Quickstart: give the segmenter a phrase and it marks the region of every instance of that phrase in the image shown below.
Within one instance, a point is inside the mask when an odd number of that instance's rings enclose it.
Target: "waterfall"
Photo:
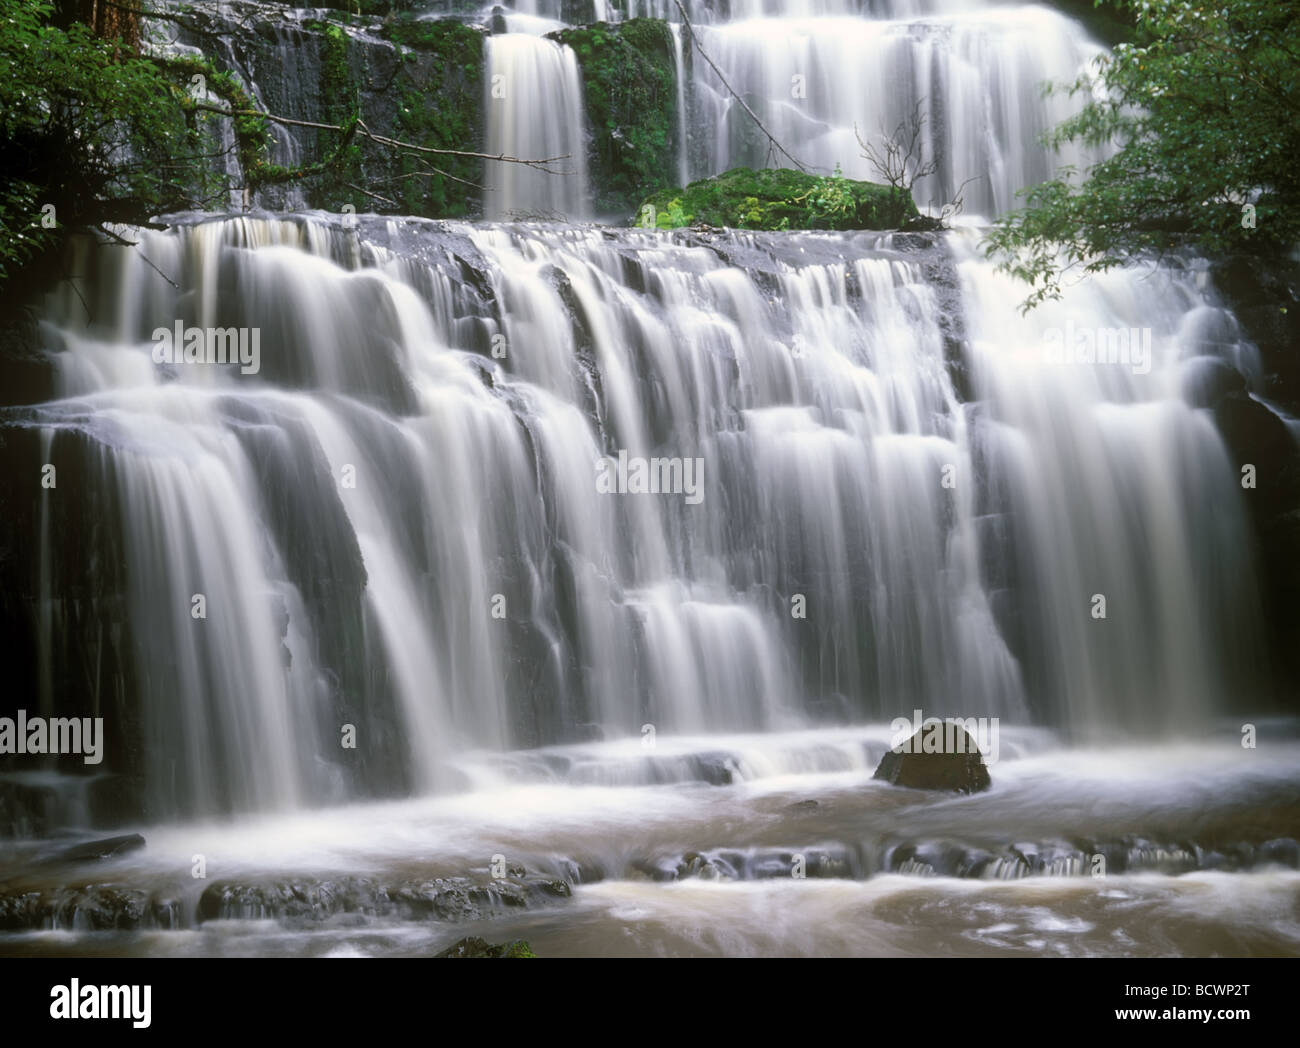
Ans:
[[[692,180],[690,176],[687,95],[686,79],[688,71],[687,56],[683,39],[684,27],[674,22],[670,27],[673,37],[674,53],[674,69],[676,84],[676,108],[678,133],[677,146],[677,177],[680,185],[685,186]]]
[[[586,173],[586,126],[580,77],[576,59],[570,48],[527,32],[511,32],[487,38],[485,102],[487,117],[487,152],[492,155],[504,154],[530,160],[565,157],[551,165],[560,174],[513,164],[495,165],[485,197],[485,213],[496,218],[580,219],[585,213],[588,196]]]
[[[1227,354],[1191,270],[1141,282],[1116,271],[1025,319],[1013,287],[979,256],[973,235],[668,233],[367,220],[356,229],[305,219],[237,218],[142,232],[140,253],[107,246],[80,262],[101,275],[93,325],[67,290],[47,302],[44,336],[58,363],[62,393],[30,420],[51,436],[50,460],[88,448],[90,483],[115,492],[107,540],[128,581],[122,661],[132,666],[147,737],[149,809],[157,813],[284,808],[391,790],[433,790],[456,782],[451,755],[600,737],[783,729],[886,720],[913,711],[1040,722],[1071,732],[1179,729],[1215,713],[1256,652],[1250,567],[1222,556],[1247,544],[1235,475],[1211,422],[1181,398],[1181,374],[1201,356]],[[155,361],[155,329],[175,324],[260,331],[260,368]],[[619,458],[701,463],[699,496],[602,492],[601,461]],[[1124,360],[1087,364],[1052,356],[1050,330],[1086,324],[1146,332]],[[384,754],[376,766],[353,765],[337,740],[347,723]],[[44,617],[41,651],[54,650],[54,619]]]
[[[699,27],[700,42],[737,92],[745,96],[776,139],[811,169],[829,174],[838,164],[849,178],[882,181],[864,155],[858,138],[875,147],[910,118],[917,104],[924,119],[918,160],[937,162],[937,172],[915,183],[917,205],[939,207],[962,195],[967,215],[995,216],[1013,207],[1017,190],[1049,179],[1060,164],[1086,166],[1101,156],[1071,147],[1054,156],[1039,144],[1039,138],[1071,114],[1079,103],[1064,95],[1043,96],[1043,83],[1074,80],[1102,50],[1069,19],[1044,7],[982,9],[960,14],[883,19],[779,17]],[[739,166],[768,166],[769,143],[705,61],[695,63],[692,89],[708,175]]]
[[[1075,80],[1104,49],[1059,9],[1009,0],[683,0],[693,34],[674,0],[516,0],[509,6],[435,0],[367,14],[203,4],[148,34],[159,54],[208,58],[272,114],[269,162],[316,164],[353,111],[365,128],[324,172],[221,200],[228,213],[174,213],[111,237],[68,231],[29,312],[0,326],[1,577],[10,688],[0,716],[0,952],[34,955],[436,955],[525,939],[539,956],[1296,954],[1300,725],[1279,696],[1294,514],[1291,400],[1271,342],[1282,330],[1269,289],[1243,295],[1236,268],[1174,252],[1067,282],[1060,298],[1022,312],[1029,291],[985,256],[984,234],[1024,188],[1103,154],[1038,141],[1081,102],[1040,87]],[[965,199],[961,219],[891,231],[653,229],[623,224],[647,194],[738,167],[781,163],[745,106],[811,171],[879,181],[861,146],[919,113],[920,208]],[[970,796],[878,778],[922,718],[962,718],[988,772]],[[428,182],[388,135],[429,149],[557,159],[554,173],[490,161],[456,164],[484,188]],[[230,117],[205,110],[203,146],[237,183],[247,160]],[[349,203],[450,216],[357,213]],[[230,85],[208,78],[214,109]]]

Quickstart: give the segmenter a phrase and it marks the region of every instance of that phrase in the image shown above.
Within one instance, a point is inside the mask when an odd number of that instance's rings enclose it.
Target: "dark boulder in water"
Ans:
[[[136,834],[129,834],[92,841],[64,849],[49,857],[48,863],[75,863],[99,861],[119,856],[143,848],[146,842],[142,835]]]
[[[872,777],[909,788],[974,793],[988,789],[991,784],[989,773],[975,739],[958,723],[933,721],[925,724],[906,741],[886,752]]]

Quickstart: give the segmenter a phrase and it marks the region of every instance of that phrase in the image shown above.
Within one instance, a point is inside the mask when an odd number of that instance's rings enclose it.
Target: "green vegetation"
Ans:
[[[1219,0],[1215,3],[1180,0],[1115,0],[1134,15],[1138,35],[1068,89],[1089,99],[1080,113],[1049,135],[1049,144],[1113,145],[1118,151],[1086,172],[1065,171],[1056,179],[1026,191],[1026,207],[1004,218],[988,237],[987,251],[1032,287],[1026,307],[1058,296],[1069,276],[1108,270],[1140,255],[1155,257],[1188,248],[1212,257],[1238,253],[1283,258],[1300,237],[1300,74],[1300,5],[1263,0]]]
[[[212,186],[205,177],[204,140],[197,121],[186,116],[186,95],[180,83],[155,62],[130,55],[119,42],[100,40],[83,24],[60,28],[52,24],[53,6],[43,0],[0,0],[0,155],[4,157],[5,176],[0,191],[0,284],[58,240],[59,230],[111,221],[142,221],[157,213],[200,204]]]
[[[451,20],[417,20],[405,16],[386,28],[386,36],[408,49],[406,61],[389,89],[397,98],[396,133],[405,141],[432,148],[474,151],[481,138],[483,80],[485,56],[484,33],[479,29]],[[389,195],[394,197],[405,213],[434,217],[464,217],[477,205],[478,193],[473,184],[483,181],[483,162],[467,157],[437,157],[431,162],[418,154],[406,153],[401,156]]]
[[[322,109],[326,121],[341,126],[353,124],[360,118],[359,94],[351,71],[349,59],[350,38],[344,29],[334,23],[323,26],[320,71],[320,86]],[[312,202],[326,210],[336,211],[350,201],[356,207],[355,192],[347,188],[348,183],[362,182],[362,158],[360,146],[353,137],[339,153],[329,179],[322,179]],[[320,155],[329,155],[337,140],[337,132],[317,131]]]
[[[68,230],[104,229],[110,223],[143,225],[171,211],[226,208],[233,189],[250,194],[273,183],[305,182],[314,205],[337,211],[344,203],[362,204],[353,185],[377,186],[392,210],[438,217],[466,215],[475,205],[483,164],[477,157],[425,155],[402,144],[473,152],[480,139],[483,31],[452,21],[418,21],[406,14],[389,21],[385,29],[403,52],[403,62],[383,88],[371,88],[370,57],[337,21],[317,22],[306,28],[319,41],[321,118],[339,130],[319,129],[316,162],[292,168],[270,163],[270,121],[236,76],[201,55],[153,56],[137,54],[130,42],[138,35],[137,17],[124,9],[98,31],[121,37],[104,40],[92,27],[61,17],[47,0],[0,0],[0,147],[5,163],[0,189],[0,287],[26,271],[39,280],[34,261],[46,256]],[[222,123],[232,124],[242,184],[235,184],[222,162]],[[372,125],[400,138],[379,144],[360,131],[363,109]]]
[[[527,941],[519,939],[503,944],[491,944],[481,938],[472,936],[463,938],[436,955],[437,958],[509,958],[514,959],[533,958],[537,956]]]
[[[527,941],[523,940],[515,940],[503,946],[503,951],[499,956],[503,958],[516,959],[521,959],[536,958],[537,956]]]
[[[833,175],[819,176],[789,169],[753,170],[739,167],[716,177],[695,182],[683,188],[664,190],[646,200],[639,211],[638,224],[644,227],[668,229],[691,225],[770,230],[805,229],[889,229],[924,223],[910,195],[891,187],[845,178],[838,167]]]
[[[1125,0],[1051,0],[1051,5],[1059,9],[1065,14],[1080,21],[1095,38],[1110,46],[1133,40],[1135,29],[1132,13],[1125,5]]]
[[[101,39],[80,22],[56,25],[53,5],[42,0],[0,0],[0,151],[6,167],[0,190],[0,286],[5,286],[69,230],[103,228],[106,223],[148,225],[154,216],[172,211],[224,207],[233,187],[219,162],[218,123],[230,112],[246,192],[271,184],[302,179],[345,164],[355,131],[355,115],[342,134],[335,134],[321,162],[295,170],[268,162],[269,123],[237,79],[202,56],[149,57],[136,54],[120,39]],[[136,26],[124,17],[113,28],[134,37]],[[347,68],[337,62],[337,44],[331,76]]]
[[[675,178],[675,152],[676,92],[673,37],[664,20],[641,18],[615,25],[604,23],[558,31],[551,37],[575,50],[583,81],[585,106],[593,137],[589,169],[596,192],[595,207],[600,214],[630,214],[647,195],[672,184]]]

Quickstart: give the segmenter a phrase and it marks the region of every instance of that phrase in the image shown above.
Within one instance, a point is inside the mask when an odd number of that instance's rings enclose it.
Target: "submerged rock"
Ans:
[[[322,920],[342,914],[454,921],[473,920],[569,897],[571,890],[566,882],[538,876],[521,876],[483,881],[460,877],[390,880],[351,876],[332,878],[303,878],[249,882],[217,882],[206,888],[198,902],[198,919],[263,919]]]
[[[155,889],[118,883],[69,884],[43,887],[20,882],[0,883],[0,931],[22,931],[41,928],[108,930],[191,927],[212,920],[279,920],[300,926],[318,921],[371,917],[454,922],[496,917],[525,908],[549,906],[572,895],[568,883],[532,873],[526,877],[478,881],[466,877],[399,879],[346,876],[327,878],[309,876],[244,882],[222,881],[206,887],[196,902],[185,903],[175,885]]]
[[[47,859],[46,863],[74,863],[100,861],[141,849],[145,846],[145,838],[139,834],[128,834],[92,841],[61,850]]]
[[[447,949],[435,955],[439,958],[537,958],[527,941],[519,939],[503,944],[490,944],[478,937],[467,937],[460,940]]]
[[[895,785],[918,789],[974,793],[988,789],[991,784],[989,773],[975,739],[958,723],[933,721],[925,724],[907,740],[884,755],[873,776]]]

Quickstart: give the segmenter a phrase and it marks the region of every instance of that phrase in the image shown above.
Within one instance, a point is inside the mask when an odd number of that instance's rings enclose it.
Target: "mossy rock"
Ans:
[[[595,192],[594,205],[598,213],[630,215],[645,196],[674,182],[677,144],[676,80],[673,37],[667,23],[660,19],[639,18],[617,24],[600,23],[557,31],[549,37],[573,49],[581,71],[587,120],[592,132],[588,161],[590,180]]]
[[[527,940],[516,940],[503,944],[491,944],[478,937],[465,937],[435,956],[441,958],[537,958]]]
[[[455,60],[464,49],[482,49],[483,29],[451,18],[422,19],[414,15],[404,14],[384,25],[381,35],[401,45],[429,52],[447,60]]]
[[[402,65],[386,91],[396,102],[391,134],[401,140],[425,147],[471,151],[481,148],[483,131],[482,101],[486,35],[482,28],[451,19],[421,19],[405,14],[386,24],[382,34],[403,49]],[[478,207],[478,191],[470,183],[483,182],[483,162],[467,157],[446,156],[435,158],[431,165],[409,153],[394,162],[396,180],[387,183],[382,191],[396,199],[401,213],[438,218],[468,217]],[[433,166],[453,177],[424,175]]]
[[[637,213],[638,226],[668,229],[693,225],[764,230],[823,229],[832,230],[915,228],[926,224],[909,193],[887,186],[849,179],[837,173],[824,176],[788,169],[761,169],[736,168],[717,176],[692,183],[683,188],[663,190],[646,199]]]
[[[420,5],[420,0],[324,0],[314,6],[356,16],[382,16],[417,9]]]

